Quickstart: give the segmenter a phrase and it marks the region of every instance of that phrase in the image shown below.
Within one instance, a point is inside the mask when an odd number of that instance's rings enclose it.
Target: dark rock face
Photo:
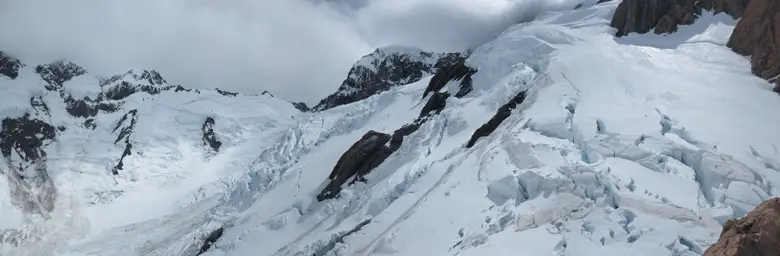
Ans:
[[[11,79],[16,79],[18,76],[18,72],[20,68],[24,67],[24,65],[21,61],[10,56],[1,51],[0,52],[0,75],[3,75]]]
[[[121,140],[124,144],[124,150],[119,160],[112,170],[112,174],[118,175],[120,170],[123,170],[123,160],[128,156],[132,155],[132,143],[130,137],[134,131],[135,126],[137,122],[137,109],[133,109],[124,115],[123,116],[113,130],[115,132],[119,131],[117,138],[114,143],[115,144],[119,143]]]
[[[151,95],[156,95],[163,91],[174,90],[187,90],[179,86],[165,86],[167,83],[158,72],[151,70],[144,70],[139,74],[132,70],[124,74],[116,75],[112,77],[100,80],[100,87],[109,87],[104,94],[104,98],[111,100],[121,100],[130,96],[138,92],[145,92]],[[130,82],[126,80],[131,80],[136,82]]]
[[[208,251],[217,240],[223,235],[224,229],[225,228],[219,228],[209,233],[204,240],[203,243],[200,248],[198,253],[195,255],[200,255]]]
[[[85,120],[83,124],[84,127],[91,130],[94,130],[97,126],[94,119],[90,118],[90,119]]]
[[[440,68],[431,79],[431,80],[423,95],[423,99],[429,92],[437,92],[446,86],[451,81],[459,81],[459,90],[454,96],[458,98],[462,97],[472,91],[472,81],[471,76],[478,71],[465,65],[466,57],[456,58],[453,62]]]
[[[395,86],[407,84],[418,81],[428,74],[432,74],[441,67],[450,66],[452,62],[465,58],[462,53],[451,53],[441,54],[426,52],[395,52],[383,49],[378,49],[374,52],[365,56],[351,68],[346,79],[335,93],[328,96],[311,109],[315,111],[320,111],[362,100],[378,93],[386,91]]]
[[[50,109],[41,96],[32,96],[30,100],[30,105],[32,106],[35,111],[37,115],[42,116],[40,115],[50,116]]]
[[[235,97],[239,94],[237,93],[230,92],[222,90],[221,90],[217,88],[216,87],[216,91],[222,95],[225,96],[231,97]]]
[[[743,218],[734,220],[730,220],[725,223],[718,241],[704,252],[703,256],[771,256],[780,255],[780,198],[774,198],[763,202],[750,212]]]
[[[780,74],[780,44],[780,31],[780,2],[769,0],[752,0],[745,11],[742,18],[737,24],[727,44],[733,51],[739,54],[751,56],[752,73],[762,78],[769,79],[774,77]]]
[[[432,112],[436,114],[440,113],[446,105],[446,100],[451,96],[447,93],[434,92],[431,96],[429,100],[424,106],[421,111],[419,118],[421,118],[430,115]]]
[[[365,135],[346,152],[344,153],[328,179],[332,180],[323,191],[317,197],[319,201],[336,197],[340,191],[340,186],[350,177],[355,176],[354,181],[362,181],[362,177],[380,164],[401,147],[404,137],[410,135],[416,131],[433,116],[440,113],[446,106],[446,101],[450,94],[441,92],[434,92],[422,109],[418,117],[411,123],[405,125],[393,132],[392,136],[390,135],[371,131]],[[439,72],[446,72],[452,75],[451,69],[442,68]],[[342,161],[346,161],[350,159],[356,163],[348,164],[342,164]],[[447,64],[450,67],[459,65],[451,62]],[[390,143],[389,147],[383,146],[389,141]],[[454,59],[454,63],[458,61],[458,59]]]
[[[301,102],[294,102],[292,103],[295,108],[303,112],[308,112],[310,109],[305,103]]]
[[[611,26],[618,29],[616,36],[621,37],[633,32],[643,34],[652,31],[657,34],[673,33],[677,31],[679,25],[690,25],[700,16],[702,11],[711,11],[715,13],[725,12],[735,18],[741,17],[742,14],[750,0],[624,0],[619,5],[611,22]]]
[[[202,132],[203,134],[202,139],[205,145],[209,146],[210,148],[216,152],[219,152],[219,149],[223,143],[218,140],[214,131],[215,127],[215,120],[211,117],[207,117],[202,127]]]
[[[405,125],[398,129],[391,135],[370,131],[366,134],[347,151],[342,156],[329,177],[330,182],[317,198],[321,201],[337,197],[341,187],[350,177],[355,177],[353,181],[363,181],[362,177],[378,166],[383,162],[393,153],[401,147],[404,137],[410,135],[416,131],[426,122],[435,115],[441,112],[446,107],[446,100],[450,95],[446,93],[435,92],[423,108],[419,116],[411,123]],[[384,146],[389,140],[390,146]]]
[[[56,132],[55,127],[43,121],[32,118],[29,114],[16,118],[5,118],[2,122],[2,131],[0,131],[0,149],[4,157],[10,158],[13,152],[17,153],[22,160],[29,163],[40,159],[46,157],[46,153],[42,148],[55,140],[56,136]],[[22,168],[21,163],[19,163],[19,168]],[[23,172],[23,169],[18,170]]]
[[[63,99],[66,104],[66,111],[71,115],[75,117],[87,118],[96,116],[100,111],[111,113],[118,111],[121,107],[121,103],[100,102],[85,100],[75,100],[72,96],[68,95]]]
[[[726,13],[736,19],[742,17],[745,11],[751,0],[702,0],[701,3],[702,9],[709,10],[715,13]]]
[[[490,135],[494,131],[495,131],[502,122],[511,115],[511,111],[524,101],[526,97],[526,91],[521,91],[523,92],[518,93],[515,97],[507,103],[499,108],[494,116],[486,123],[477,129],[471,137],[467,144],[467,148],[474,146],[478,139],[482,137]]]
[[[56,140],[56,132],[55,127],[41,120],[36,119],[29,114],[16,118],[5,118],[2,122],[2,130],[0,130],[0,149],[10,171],[6,176],[9,180],[13,204],[26,212],[33,212],[41,214],[47,220],[50,212],[54,209],[57,193],[53,183],[48,173],[45,147]]]
[[[50,91],[54,91],[62,88],[63,84],[64,83],[78,76],[86,74],[86,71],[81,67],[69,61],[58,61],[48,64],[40,65],[35,68],[35,72],[40,75],[43,80],[47,82],[46,89]]]
[[[383,162],[393,151],[385,145],[391,138],[390,135],[373,131],[369,131],[346,151],[339,160],[329,176],[329,182],[317,197],[318,202],[334,198],[338,196],[341,190],[341,186],[353,177],[351,184],[357,181],[363,181],[363,176]]]

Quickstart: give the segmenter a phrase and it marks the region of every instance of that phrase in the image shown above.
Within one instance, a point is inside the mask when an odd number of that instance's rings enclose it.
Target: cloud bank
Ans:
[[[409,45],[432,51],[460,51],[486,42],[512,24],[528,19],[544,11],[573,7],[573,0],[285,0],[55,0],[2,0],[0,4],[0,51],[6,51],[33,62],[47,62],[55,58],[67,58],[84,66],[94,74],[107,75],[135,68],[157,69],[171,82],[195,88],[218,88],[249,93],[257,93],[267,90],[284,99],[313,103],[336,89],[355,61],[375,48],[391,44]]]

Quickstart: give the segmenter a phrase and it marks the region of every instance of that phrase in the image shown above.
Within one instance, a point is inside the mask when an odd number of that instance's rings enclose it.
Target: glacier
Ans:
[[[613,1],[552,13],[510,27],[493,40],[469,52],[464,64],[476,70],[469,78],[473,89],[461,97],[447,97],[444,108],[428,115],[415,131],[405,136],[402,145],[359,182],[343,186],[337,197],[320,201],[316,199],[341,155],[370,130],[389,134],[418,119],[432,94],[427,94],[436,61],[422,51],[394,45],[377,51],[421,56],[428,70],[417,79],[403,79],[364,99],[305,112],[271,95],[234,94],[220,90],[186,91],[139,69],[111,78],[98,78],[87,72],[57,83],[47,83],[30,63],[20,68],[18,78],[0,76],[0,118],[19,118],[26,115],[44,120],[57,130],[55,139],[42,146],[47,178],[36,172],[41,162],[20,174],[10,175],[28,155],[17,152],[3,158],[3,173],[9,178],[0,181],[0,255],[318,255],[699,255],[717,239],[725,220],[742,216],[762,201],[780,195],[779,116],[772,110],[780,108],[780,98],[766,81],[751,75],[749,61],[724,46],[736,22],[725,14],[708,15],[670,35],[638,35],[616,38],[608,23],[618,3]],[[478,136],[473,135],[510,101],[516,101],[494,131]],[[66,112],[76,104],[63,99],[87,99],[100,110],[76,115]],[[204,142],[207,125],[222,145],[214,149]],[[137,84],[126,97],[111,88],[123,82]],[[451,81],[438,91],[455,94],[461,81]],[[33,206],[20,207],[19,197],[35,200]],[[369,56],[355,65],[376,62]]]

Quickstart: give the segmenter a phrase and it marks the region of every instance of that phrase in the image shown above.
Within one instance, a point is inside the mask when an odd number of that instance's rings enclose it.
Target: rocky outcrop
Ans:
[[[452,81],[459,81],[459,90],[454,96],[460,98],[472,91],[472,81],[471,76],[477,72],[477,70],[465,65],[466,56],[460,56],[456,58],[453,58],[453,62],[448,63],[440,68],[431,79],[431,80],[423,95],[423,99],[429,92],[437,92],[443,88]]]
[[[434,92],[431,96],[419,115],[413,122],[405,125],[393,132],[392,136],[387,134],[371,131],[366,134],[347,151],[342,156],[329,177],[330,181],[323,191],[317,197],[319,201],[337,197],[341,187],[350,177],[354,177],[352,183],[359,181],[363,181],[362,177],[378,166],[383,162],[393,153],[401,147],[404,137],[413,133],[419,129],[422,125],[444,109],[446,105],[446,99],[450,96],[448,93]],[[384,145],[389,141],[389,147]]]
[[[45,147],[56,140],[56,131],[55,127],[26,113],[23,117],[3,119],[0,134],[0,151],[5,159],[9,171],[7,177],[13,204],[26,212],[41,214],[44,218],[49,219],[49,213],[53,211],[57,195],[56,190],[47,170],[47,163]]]
[[[163,91],[177,91],[188,90],[178,86],[167,85],[167,83],[158,72],[151,70],[143,70],[139,73],[135,73],[134,69],[125,73],[101,80],[100,86],[108,89],[104,89],[103,98],[110,100],[121,100],[139,92],[144,92],[152,95],[156,95]]]
[[[673,33],[677,31],[679,25],[691,25],[701,15],[702,11],[711,11],[715,13],[725,12],[735,18],[741,17],[747,6],[749,0],[624,0],[618,5],[610,25],[618,30],[615,36],[620,37],[633,32],[643,34],[652,31],[657,34]]]
[[[198,253],[195,256],[200,255],[208,251],[217,240],[222,236],[224,232],[224,228],[219,228],[211,232],[205,237],[203,242],[199,249]]]
[[[92,101],[88,99],[76,100],[70,95],[64,96],[64,101],[66,105],[66,110],[71,116],[83,118],[94,117],[101,111],[108,113],[112,113],[118,111],[121,107],[121,103],[105,102],[100,102]]]
[[[118,175],[120,170],[123,170],[124,164],[124,159],[132,154],[132,142],[130,138],[134,131],[137,120],[137,109],[133,109],[124,115],[117,124],[113,130],[115,133],[119,130],[118,135],[114,143],[115,144],[123,142],[122,146],[125,148],[117,163],[112,170],[112,174]]]
[[[526,91],[521,91],[508,102],[499,108],[494,116],[486,123],[477,129],[471,137],[467,144],[467,148],[474,146],[478,139],[489,135],[498,128],[499,125],[507,118],[511,115],[511,111],[524,101],[526,97]]]
[[[41,96],[34,96],[30,98],[30,104],[38,116],[46,116],[50,117],[51,116],[49,107],[48,106],[45,102]]]
[[[48,84],[44,87],[50,91],[55,91],[62,88],[64,83],[78,76],[86,74],[86,70],[72,62],[60,60],[49,64],[40,65],[35,68],[35,72]]]
[[[780,255],[780,198],[774,198],[763,202],[750,212],[744,217],[739,219],[727,221],[724,225],[719,240],[704,252],[703,256],[773,256]]]
[[[752,0],[745,11],[741,20],[737,23],[727,44],[733,51],[739,54],[751,56],[752,73],[760,77],[767,79],[773,78],[780,74],[780,39],[780,2],[769,0]],[[779,83],[775,90],[780,92],[780,83]]]
[[[54,141],[56,137],[56,132],[55,127],[41,120],[35,119],[31,115],[27,114],[17,118],[5,118],[2,122],[2,130],[0,130],[0,150],[5,158],[9,159],[8,163],[14,165],[19,173],[30,177],[37,176],[37,173],[31,173],[30,170],[24,169],[24,166],[47,157],[43,148],[48,144]],[[23,163],[16,162],[11,158],[14,152]],[[33,171],[46,171],[37,169]]]
[[[436,114],[440,113],[446,105],[446,101],[450,95],[446,93],[435,92],[424,106],[419,115],[419,119],[429,115],[433,113]]]
[[[292,103],[294,107],[302,112],[306,112],[310,111],[310,109],[305,103],[301,102],[294,102]]]
[[[416,82],[428,75],[435,73],[439,68],[449,66],[465,57],[460,53],[438,53],[426,52],[416,49],[397,47],[379,48],[372,53],[361,58],[350,70],[347,77],[335,93],[328,96],[313,107],[311,111],[320,111],[362,100],[378,93],[386,91],[395,86]]]
[[[392,136],[390,143],[390,148],[394,151],[402,146],[403,138],[415,132],[434,115],[439,114],[446,106],[446,100],[451,96],[447,93],[435,92],[431,96],[419,115],[413,122],[405,125],[395,131]]]
[[[20,68],[24,67],[24,64],[19,60],[12,57],[1,51],[0,52],[0,74],[7,77],[11,79],[16,79],[19,74],[18,72]]]
[[[215,131],[215,120],[211,117],[207,117],[202,127],[202,133],[203,133],[202,137],[203,143],[211,148],[214,152],[218,152],[222,144],[216,136]]]
[[[318,202],[334,198],[338,196],[341,190],[341,186],[347,182],[352,177],[350,184],[359,181],[363,181],[363,176],[383,162],[393,151],[385,145],[391,138],[391,135],[378,132],[372,130],[368,132],[358,141],[351,146],[340,158],[329,176],[329,182],[317,197]]]
[[[235,97],[239,94],[238,93],[230,92],[222,90],[218,88],[216,88],[216,91],[222,95],[225,96],[231,97]]]

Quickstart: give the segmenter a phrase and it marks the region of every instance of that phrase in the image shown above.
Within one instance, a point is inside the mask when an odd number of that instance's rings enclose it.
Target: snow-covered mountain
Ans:
[[[0,104],[2,161],[0,191],[0,255],[12,255],[570,255],[700,255],[716,241],[726,220],[743,216],[762,201],[780,195],[779,98],[767,81],[752,74],[750,61],[725,46],[737,21],[726,13],[697,15],[692,25],[679,25],[668,35],[626,33],[622,38],[612,26],[618,0],[545,15],[532,21],[515,25],[490,42],[464,53],[435,53],[398,46],[381,48],[355,63],[341,87],[310,110],[304,104],[287,102],[269,95],[246,95],[218,90],[193,90],[170,84],[156,71],[139,69],[108,77],[98,77],[72,62],[27,63],[10,53],[0,53]]]

